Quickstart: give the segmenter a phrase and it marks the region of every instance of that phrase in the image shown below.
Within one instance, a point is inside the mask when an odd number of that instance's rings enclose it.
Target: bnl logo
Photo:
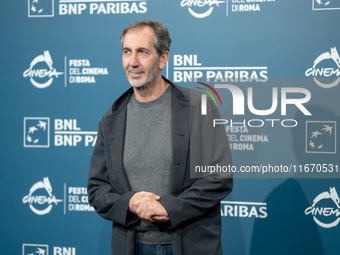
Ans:
[[[48,255],[48,245],[38,244],[23,244],[23,248],[22,255]]]
[[[53,17],[54,15],[54,0],[28,0],[28,17]]]
[[[50,147],[50,119],[46,117],[25,117],[24,120],[24,147],[46,148]]]
[[[305,143],[306,153],[315,153],[336,154],[336,121],[306,121],[306,138]]]
[[[49,255],[49,247],[48,245],[38,244],[23,244],[22,255]],[[74,247],[55,247],[57,246],[53,247],[53,255],[76,255],[76,248]]]
[[[312,0],[313,2],[313,10],[339,10],[340,8],[340,0]]]

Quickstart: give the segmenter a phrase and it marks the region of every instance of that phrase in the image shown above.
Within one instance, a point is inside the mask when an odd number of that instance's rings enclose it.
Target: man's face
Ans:
[[[155,80],[160,73],[162,68],[160,64],[159,57],[156,50],[153,45],[154,33],[153,29],[149,27],[145,27],[138,29],[133,29],[127,32],[124,38],[123,49],[123,54],[122,58],[123,66],[127,79],[133,87],[152,86]]]

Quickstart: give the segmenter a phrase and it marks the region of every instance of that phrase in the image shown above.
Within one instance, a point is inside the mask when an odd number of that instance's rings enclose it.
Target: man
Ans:
[[[96,210],[100,216],[113,222],[111,247],[112,245],[112,254],[123,255],[145,254],[204,255],[222,254],[220,238],[221,232],[220,201],[232,191],[232,175],[223,178],[218,174],[209,174],[203,178],[190,178],[190,165],[195,164],[201,166],[231,165],[230,149],[223,126],[212,130],[212,120],[220,117],[217,110],[209,100],[208,105],[208,113],[205,117],[200,114],[200,94],[193,92],[191,97],[189,89],[179,86],[164,78],[161,73],[169,57],[169,49],[171,41],[167,28],[155,21],[147,20],[139,20],[128,26],[121,35],[121,40],[123,53],[122,60],[126,76],[132,87],[114,102],[113,106],[105,114],[99,123],[97,140],[91,160],[88,183],[89,202]],[[206,135],[209,139],[203,140]]]

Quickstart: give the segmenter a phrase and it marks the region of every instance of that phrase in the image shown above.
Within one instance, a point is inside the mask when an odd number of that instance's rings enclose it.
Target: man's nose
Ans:
[[[129,62],[130,66],[136,67],[139,66],[139,60],[137,54],[138,53],[133,53],[131,54],[130,63]]]

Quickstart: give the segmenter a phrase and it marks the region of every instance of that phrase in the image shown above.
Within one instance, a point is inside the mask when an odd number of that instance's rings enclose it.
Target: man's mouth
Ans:
[[[129,70],[130,75],[134,78],[139,78],[144,72],[141,70]]]

